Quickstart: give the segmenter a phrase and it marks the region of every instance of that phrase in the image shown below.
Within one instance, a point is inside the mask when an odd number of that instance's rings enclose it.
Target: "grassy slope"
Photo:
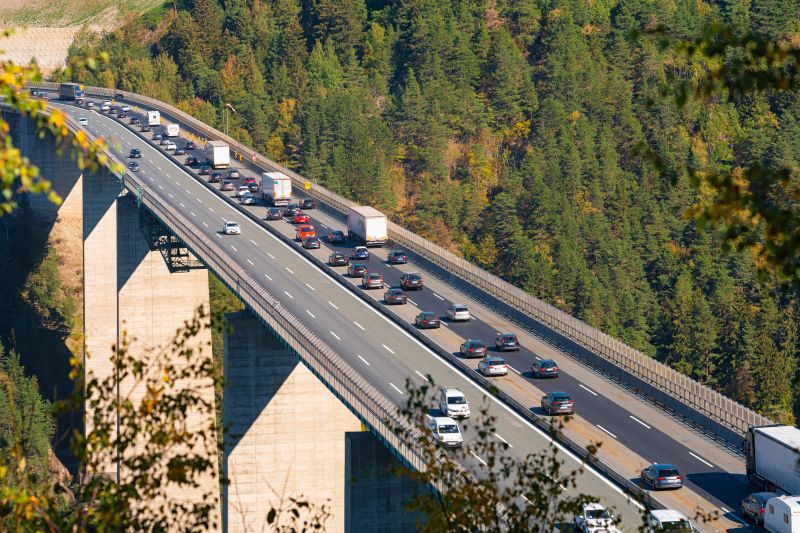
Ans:
[[[0,26],[13,26],[62,27],[80,26],[86,24],[110,28],[118,26],[127,17],[140,15],[156,7],[164,4],[164,0],[10,0],[6,2],[0,2]]]

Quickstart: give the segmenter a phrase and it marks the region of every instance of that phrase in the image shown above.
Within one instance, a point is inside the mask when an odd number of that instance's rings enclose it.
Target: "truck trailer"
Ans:
[[[160,111],[150,110],[147,113],[148,126],[155,127],[153,126],[158,126],[161,124]]]
[[[271,205],[276,206],[285,206],[292,200],[292,183],[290,177],[280,172],[263,172],[261,186],[262,194],[262,198]]]
[[[227,144],[221,141],[209,141],[206,146],[205,151],[208,164],[215,169],[224,169],[230,167],[230,150]]]
[[[746,469],[748,480],[754,485],[766,491],[795,495],[800,495],[800,429],[791,426],[774,425],[750,427],[745,437],[744,448],[746,459]]]
[[[180,129],[179,124],[175,123],[171,123],[166,125],[166,132],[169,138],[170,137],[175,137],[179,136],[179,133]]]
[[[74,83],[61,83],[59,86],[59,99],[66,100],[74,100],[79,98],[83,98],[84,94],[84,87],[82,84]]]
[[[388,241],[387,230],[387,221],[386,216],[374,208],[367,206],[350,207],[347,217],[348,234],[349,238],[357,242],[361,242],[368,247],[385,245]]]

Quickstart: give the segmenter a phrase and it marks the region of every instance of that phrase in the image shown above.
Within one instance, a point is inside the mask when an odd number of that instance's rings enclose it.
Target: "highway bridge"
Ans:
[[[367,264],[370,272],[381,272],[388,286],[397,286],[402,272],[421,271],[427,284],[423,291],[409,293],[409,305],[387,309],[381,301],[383,290],[364,291],[340,269],[324,265],[332,249],[351,253],[352,244],[332,246],[324,241],[321,250],[306,251],[292,241],[295,230],[288,220],[264,221],[267,205],[243,206],[177,157],[165,152],[151,136],[129,122],[98,112],[100,100],[115,98],[112,90],[88,89],[94,110],[53,100],[54,105],[65,110],[76,128],[78,118],[86,118],[89,134],[110,140],[113,157],[125,165],[131,148],[141,149],[140,169],[121,178],[131,194],[231,288],[244,303],[296,351],[303,361],[364,423],[413,468],[421,465],[415,451],[401,443],[383,423],[405,399],[404,385],[407,379],[421,385],[430,375],[437,384],[461,388],[474,408],[486,401],[497,422],[496,439],[509,444],[507,452],[521,460],[548,445],[547,419],[537,405],[543,392],[568,390],[575,401],[577,416],[570,421],[559,444],[569,465],[577,466],[582,445],[602,440],[598,464],[590,467],[579,477],[577,491],[596,495],[622,515],[626,530],[639,525],[638,508],[624,491],[644,493],[654,506],[678,509],[691,518],[697,509],[720,512],[720,521],[698,527],[702,530],[724,530],[744,525],[736,512],[743,497],[751,491],[744,476],[744,463],[735,447],[745,426],[769,422],[688,379],[632,357],[626,362],[609,354],[609,345],[622,354],[622,343],[601,338],[595,343],[580,340],[593,331],[573,318],[554,328],[551,319],[527,311],[528,300],[515,300],[476,282],[475,276],[493,277],[474,266],[467,271],[438,260],[443,255],[437,246],[396,227],[393,241],[411,252],[412,261],[405,266],[386,263],[387,249],[373,249]],[[167,105],[127,93],[117,100],[133,107],[131,114],[146,122],[146,109],[159,109],[164,119],[181,124],[182,135],[198,139],[222,139],[230,143],[243,177],[259,177],[261,169],[285,171],[300,185],[306,180]],[[517,332],[523,349],[503,355],[512,370],[508,376],[487,380],[477,375],[475,361],[463,360],[456,353],[464,339],[483,339],[489,346],[497,333]],[[345,228],[343,212],[349,202],[314,184],[306,193],[321,205],[309,213],[318,235]],[[639,489],[639,470],[651,462],[675,463],[687,482],[683,490],[652,495]],[[411,324],[418,311],[432,311],[441,316],[451,303],[467,303],[474,318],[466,324],[446,322],[437,330],[417,331]],[[529,369],[537,358],[555,358],[562,372],[557,380],[534,380]],[[486,467],[485,458],[475,455],[462,466],[478,475]],[[236,237],[222,234],[225,221],[238,221],[243,232]],[[202,148],[189,154],[205,159]],[[661,374],[661,381],[646,377],[654,372]],[[39,86],[52,92],[54,84]],[[465,444],[476,437],[467,433]]]

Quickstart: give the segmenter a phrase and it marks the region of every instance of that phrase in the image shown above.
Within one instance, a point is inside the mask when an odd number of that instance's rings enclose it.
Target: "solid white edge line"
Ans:
[[[648,429],[653,429],[649,425],[643,422],[637,418],[632,415],[629,415],[630,418],[641,425]]]
[[[591,394],[595,396],[598,396],[598,394],[582,384],[579,383],[579,387],[583,388],[585,390]]]
[[[689,454],[691,455],[698,460],[705,464],[711,468],[715,466],[709,462],[701,457],[690,451]]]
[[[470,450],[470,454],[474,456],[483,466],[488,466],[488,463],[485,461],[479,456],[477,454]]]
[[[396,390],[396,391],[402,395],[404,394],[403,391],[396,386],[392,383],[390,381],[390,386]]]
[[[602,426],[598,424],[596,424],[597,427],[609,435],[616,439],[618,438],[617,436],[612,433]]]
[[[371,366],[369,362],[360,355],[357,355],[357,357],[363,361],[367,366]]]

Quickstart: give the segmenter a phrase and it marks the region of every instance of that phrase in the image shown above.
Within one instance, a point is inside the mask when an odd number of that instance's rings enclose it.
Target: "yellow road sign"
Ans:
[[[311,183],[309,181],[305,181],[304,186],[305,190],[310,190],[311,188]]]

